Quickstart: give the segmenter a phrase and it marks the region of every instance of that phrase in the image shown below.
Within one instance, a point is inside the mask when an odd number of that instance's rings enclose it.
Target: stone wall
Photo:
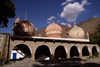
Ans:
[[[26,39],[22,38],[17,39],[19,38],[16,39],[15,37],[15,39],[11,38],[10,41],[10,50],[9,57],[11,54],[11,52],[13,48],[17,45],[23,44],[27,45],[30,49],[32,56],[31,57],[34,61],[35,59],[35,53],[38,47],[44,46],[43,45],[48,47],[50,51],[51,57],[51,59],[54,59],[55,53],[56,48],[60,46],[63,46],[66,52],[67,57],[65,58],[70,58],[70,51],[73,46],[75,46],[77,48],[79,55],[79,57],[82,57],[82,50],[85,45],[87,47],[89,52],[89,56],[92,56],[92,48],[95,46],[98,50],[99,54],[100,53],[100,49],[98,45],[96,44],[92,44],[88,42],[82,42],[84,43],[80,42],[70,42],[66,41],[62,42],[61,40],[57,41],[50,40],[38,39],[34,39],[30,38],[29,41],[26,37]]]
[[[8,49],[9,39],[9,34],[4,33],[0,33],[0,56],[4,56],[2,57],[7,58],[8,53]]]

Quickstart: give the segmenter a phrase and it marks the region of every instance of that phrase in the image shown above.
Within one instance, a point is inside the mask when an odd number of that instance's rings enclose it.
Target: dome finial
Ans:
[[[27,20],[27,11],[25,14],[25,20]]]
[[[74,21],[74,27],[76,24],[74,19]]]
[[[53,22],[54,24],[54,18],[56,17],[52,16]]]
[[[69,20],[68,23],[67,27],[70,29],[73,27],[71,26]]]
[[[18,15],[18,20],[19,18],[19,13]]]
[[[68,23],[69,24],[70,24],[69,20]]]

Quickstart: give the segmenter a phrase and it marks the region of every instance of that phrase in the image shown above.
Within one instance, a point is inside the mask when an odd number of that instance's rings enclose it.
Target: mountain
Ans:
[[[35,29],[35,33],[34,36],[45,37],[46,37],[45,31],[46,27],[36,30]]]
[[[82,28],[83,28],[83,29],[85,32],[85,38],[87,38],[87,32],[90,34],[94,32],[95,31],[97,30],[95,29],[96,27],[100,22],[100,18],[96,17],[95,18],[91,18],[85,21],[78,23],[77,26],[78,26]],[[39,29],[35,31],[35,36],[37,36],[46,37],[45,32],[46,27]],[[66,28],[67,26],[62,25],[58,24],[62,27],[63,31],[62,37],[64,38],[67,38],[66,32]]]
[[[96,31],[97,24],[98,25],[100,22],[100,18],[96,17],[95,18],[91,18],[85,21],[78,23],[77,26],[81,27],[85,32],[85,39],[88,31],[89,34],[94,33],[94,31]]]

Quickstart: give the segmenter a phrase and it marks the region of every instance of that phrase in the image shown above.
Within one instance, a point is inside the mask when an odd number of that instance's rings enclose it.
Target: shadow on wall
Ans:
[[[39,61],[40,63],[44,65],[44,66],[39,65],[35,64],[31,67],[100,67],[100,64],[89,62],[91,63],[81,63],[81,61],[85,61],[87,60],[83,60],[79,58],[72,58],[68,59],[56,60],[43,61]]]

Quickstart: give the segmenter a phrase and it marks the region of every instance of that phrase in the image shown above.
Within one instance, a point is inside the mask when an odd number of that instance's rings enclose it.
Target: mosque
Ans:
[[[53,19],[53,23],[47,26],[45,30],[46,37],[42,37],[34,36],[35,32],[35,28],[33,24],[26,19],[22,21],[18,18],[14,21],[13,25],[15,26],[12,29],[14,33],[12,34],[14,35],[5,34],[8,36],[6,36],[8,40],[5,41],[7,41],[6,52],[5,52],[7,57],[10,59],[19,59],[27,57],[33,58],[31,59],[36,60],[45,60],[62,59],[73,58],[78,57],[80,58],[84,56],[90,56],[94,55],[95,51],[96,52],[100,53],[100,46],[99,48],[98,44],[94,43],[90,43],[89,39],[89,35],[87,33],[87,40],[84,36],[84,30],[75,24],[73,27],[69,24],[68,25],[66,29],[66,36],[68,36],[68,38],[62,38],[63,30],[60,25],[56,24]]]

